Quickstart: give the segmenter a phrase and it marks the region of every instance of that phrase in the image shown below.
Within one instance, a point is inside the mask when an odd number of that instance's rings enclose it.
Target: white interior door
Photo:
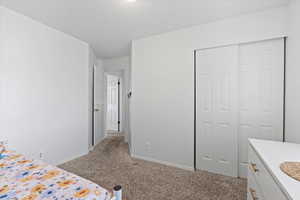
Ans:
[[[119,91],[118,89],[119,77],[111,75],[108,75],[107,78],[107,122],[107,130],[110,131],[118,131],[119,111],[118,106],[119,108]]]
[[[104,117],[103,119],[104,113],[104,71],[102,66],[94,66],[94,139],[94,143],[97,144],[104,138]]]
[[[238,173],[237,170],[237,161],[238,157],[237,152],[237,130],[238,104],[237,99],[238,87],[238,46],[227,46],[229,47],[224,47],[197,51],[196,58],[196,77],[197,81],[196,86],[197,94],[196,127],[196,140],[197,144],[196,149],[196,153],[197,157],[196,164],[197,169],[203,170],[215,173],[236,177]]]
[[[254,43],[244,44],[240,45],[239,50],[240,57],[239,72],[239,154],[239,177],[247,177],[248,145],[248,138],[254,138],[283,141],[283,113],[284,71],[284,39],[278,39],[276,40],[272,40]]]

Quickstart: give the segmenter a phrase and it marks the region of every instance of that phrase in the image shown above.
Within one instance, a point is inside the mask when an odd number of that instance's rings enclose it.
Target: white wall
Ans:
[[[122,78],[123,85],[122,90],[122,117],[121,115],[122,121],[122,129],[125,133],[125,141],[128,142],[129,140],[130,131],[129,122],[129,100],[127,97],[128,92],[131,90],[130,85],[130,61],[129,57],[125,56],[127,57],[123,57],[108,59],[103,60],[103,64],[105,73],[118,73]]]
[[[180,167],[189,169],[193,169],[194,141],[194,81],[193,77],[194,73],[193,68],[194,63],[193,52],[196,49],[265,39],[286,36],[286,14],[287,8],[283,7],[261,12],[223,20],[190,28],[133,41],[132,46],[132,85],[133,95],[131,101],[132,156],[155,161],[160,161]]]
[[[3,33],[3,14],[4,10],[3,12],[3,7],[1,7],[1,0],[0,3],[0,44],[3,44],[3,40],[4,38],[2,37]],[[0,65],[2,60],[3,60],[1,56],[2,56],[3,45],[0,45]]]
[[[8,140],[10,147],[22,153],[36,157],[40,152],[44,154],[44,159],[48,162],[55,164],[68,160],[88,152],[88,109],[89,105],[88,92],[88,79],[89,45],[67,35],[7,9],[3,8],[4,13],[3,26],[4,33],[1,34],[2,41],[1,45],[4,50],[1,54],[0,77],[0,140]]]
[[[292,0],[289,6],[289,11],[288,9],[289,16],[288,21],[289,19],[289,29],[287,47],[287,55],[286,84],[286,127],[286,131],[287,141],[300,143],[300,125],[299,121],[300,117],[300,91],[299,93],[300,85],[300,77],[299,79],[300,71],[300,37],[300,1],[296,0]]]

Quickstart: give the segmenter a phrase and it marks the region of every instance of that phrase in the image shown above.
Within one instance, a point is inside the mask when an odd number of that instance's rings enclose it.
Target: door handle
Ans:
[[[94,109],[94,112],[99,112],[100,110],[101,109],[96,109],[98,108]]]
[[[250,188],[249,190],[252,198],[254,200],[259,200],[259,199],[256,195],[256,191],[254,189]]]

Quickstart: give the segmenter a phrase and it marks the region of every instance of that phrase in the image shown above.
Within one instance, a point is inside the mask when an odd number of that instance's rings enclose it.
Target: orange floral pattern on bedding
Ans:
[[[58,168],[47,164],[41,161],[26,158],[22,155],[11,151],[7,151],[3,154],[4,158],[0,159],[0,200],[40,200],[44,199],[51,200],[110,200],[111,196],[109,192],[101,187],[87,180]]]

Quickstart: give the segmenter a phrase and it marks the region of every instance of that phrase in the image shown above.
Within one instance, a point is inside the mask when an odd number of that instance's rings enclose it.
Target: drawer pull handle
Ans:
[[[256,164],[252,163],[250,163],[250,165],[251,169],[255,172],[258,172],[259,171]]]
[[[259,199],[256,195],[256,191],[254,189],[250,188],[249,191],[250,189],[250,193],[253,200],[259,200]]]

